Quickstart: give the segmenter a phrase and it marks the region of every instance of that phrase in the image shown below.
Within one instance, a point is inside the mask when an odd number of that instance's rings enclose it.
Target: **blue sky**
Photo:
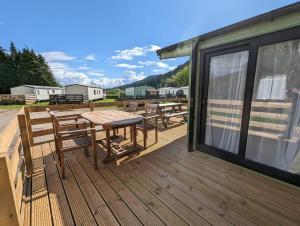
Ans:
[[[58,80],[64,84],[74,83],[91,84],[97,84],[103,87],[110,87],[138,80],[150,75],[157,74],[169,71],[179,64],[185,62],[188,58],[160,61],[154,50],[192,37],[271,10],[286,5],[296,2],[288,0],[227,0],[223,1],[203,0],[150,0],[146,1],[138,0],[112,0],[108,1],[94,0],[51,0],[46,1],[34,0],[20,1],[10,0],[1,0],[0,5],[0,46],[7,48],[11,40],[20,48],[27,46],[44,55]]]

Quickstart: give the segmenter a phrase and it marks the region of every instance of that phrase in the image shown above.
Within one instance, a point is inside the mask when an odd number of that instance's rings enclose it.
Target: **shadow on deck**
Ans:
[[[93,166],[93,159],[85,157],[81,150],[66,153],[66,180],[61,180],[60,169],[56,162],[53,142],[34,146],[32,155],[34,159],[35,174],[30,178],[31,194],[26,203],[25,225],[142,225],[277,225],[293,225],[300,224],[300,193],[299,189],[213,157],[199,152],[186,152],[186,125],[175,125],[166,130],[162,129],[159,134],[159,140],[158,144],[153,144],[154,134],[150,131],[149,140],[150,147],[146,150],[104,165],[100,160],[97,172]],[[104,150],[99,146],[99,159],[103,159]],[[141,133],[137,140],[142,144]]]

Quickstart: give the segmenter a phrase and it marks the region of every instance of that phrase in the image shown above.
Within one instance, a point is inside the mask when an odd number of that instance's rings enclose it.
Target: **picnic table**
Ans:
[[[187,121],[187,111],[183,111],[182,107],[183,105],[183,103],[160,103],[158,106],[158,112],[162,120],[162,122],[165,128],[167,128],[168,124],[170,118],[175,117],[182,116],[185,122]]]
[[[106,133],[106,143],[107,155],[103,162],[106,163],[112,160],[126,155],[132,152],[137,150],[136,146],[137,144],[136,135],[137,137],[136,125],[142,122],[144,118],[143,116],[127,112],[120,111],[114,110],[104,110],[102,111],[95,111],[82,113],[81,116],[89,121],[91,128],[95,128],[95,125],[101,125]],[[110,139],[110,131],[120,127],[124,127],[129,125],[132,129],[133,147],[131,150],[126,150],[121,147],[117,144],[112,143]]]

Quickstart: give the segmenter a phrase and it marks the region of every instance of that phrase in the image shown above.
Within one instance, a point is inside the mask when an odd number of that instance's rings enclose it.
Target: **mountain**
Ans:
[[[151,75],[141,80],[128,84],[123,85],[118,87],[114,87],[113,89],[121,89],[123,90],[129,87],[134,87],[147,85],[145,86],[152,86],[156,88],[164,87],[163,86],[163,82],[168,78],[169,78],[174,75],[178,72],[182,70],[185,66],[189,64],[189,61],[188,61],[183,64],[179,65],[173,70],[163,74],[153,75]]]

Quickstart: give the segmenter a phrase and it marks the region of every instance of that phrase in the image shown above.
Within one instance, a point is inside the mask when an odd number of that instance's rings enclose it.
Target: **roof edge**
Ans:
[[[262,14],[240,21],[224,27],[203,34],[194,37],[163,48],[156,50],[157,55],[161,57],[161,53],[168,52],[172,51],[176,49],[180,46],[183,46],[186,42],[195,40],[204,39],[202,40],[207,39],[213,36],[222,34],[237,30],[243,27],[266,21],[271,21],[279,17],[295,12],[300,11],[300,2],[297,2],[292,4],[278,8]]]

